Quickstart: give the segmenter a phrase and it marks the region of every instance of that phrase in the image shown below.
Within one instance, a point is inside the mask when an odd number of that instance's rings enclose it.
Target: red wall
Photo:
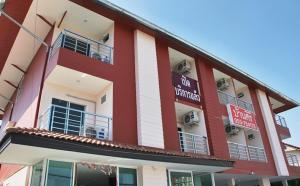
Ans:
[[[222,118],[221,106],[218,99],[217,90],[215,83],[213,72],[213,68],[206,63],[204,58],[198,57],[196,60],[196,65],[198,77],[201,86],[200,90],[201,94],[201,101],[203,102],[203,106],[206,124],[208,138],[211,155],[213,155],[220,158],[229,159],[229,154],[226,135],[225,133],[224,126]]]
[[[134,40],[134,31],[127,26],[115,21],[114,36],[114,48],[113,65],[103,63],[67,49],[61,48],[55,56],[50,61],[49,68],[46,73],[50,73],[51,69],[57,65],[59,65],[101,78],[106,79],[113,82],[113,140],[116,142],[132,144],[138,144],[137,139],[137,120],[135,82]]]
[[[42,45],[33,59],[32,62],[28,68],[23,81],[22,85],[20,88],[20,92],[16,100],[16,92],[15,92],[12,100],[15,102],[11,118],[12,121],[16,122],[20,121],[19,120],[26,111],[32,104],[37,97],[38,95],[41,81],[43,69],[45,63],[46,57],[46,48]],[[9,103],[4,114],[4,122],[2,123],[6,123],[9,119],[11,112],[11,106]],[[50,43],[52,38],[52,31],[51,33],[50,31],[45,40],[48,43]],[[34,123],[33,122],[31,123],[26,123],[26,127],[33,127]]]
[[[180,151],[179,140],[177,130],[177,126],[175,108],[175,97],[174,88],[172,84],[171,68],[169,59],[168,46],[166,43],[161,42],[158,40],[156,40],[156,44],[157,60],[158,65],[159,85],[160,89],[161,107],[163,125],[164,137],[164,141],[165,149],[170,150],[176,150]]]

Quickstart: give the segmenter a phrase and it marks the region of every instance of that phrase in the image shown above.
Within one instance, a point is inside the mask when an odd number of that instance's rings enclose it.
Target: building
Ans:
[[[104,185],[156,186],[177,185],[181,186],[220,185],[256,185],[267,186],[272,183],[288,185],[288,181],[300,177],[300,167],[289,164],[290,153],[286,152],[282,140],[291,137],[284,119],[276,114],[300,105],[296,102],[222,60],[143,19],[106,1],[86,0],[25,0],[21,1],[5,0],[0,19],[0,38],[0,101],[2,124],[1,128],[0,159],[0,179],[3,185],[59,186],[76,185]],[[17,26],[15,20],[22,24]]]

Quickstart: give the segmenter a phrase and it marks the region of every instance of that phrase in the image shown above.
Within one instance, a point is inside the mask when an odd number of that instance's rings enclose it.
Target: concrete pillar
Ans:
[[[256,91],[259,103],[262,113],[267,133],[271,147],[272,153],[277,171],[278,175],[281,176],[288,176],[289,174],[285,159],[285,156],[281,148],[281,143],[277,133],[276,124],[274,123],[273,114],[270,108],[270,107],[266,93],[258,89]]]
[[[228,186],[235,186],[235,180],[236,179],[232,178],[228,181]]]
[[[271,186],[270,181],[268,178],[261,178],[263,179],[259,180],[259,185],[262,186]]]
[[[167,186],[167,171],[165,167],[151,166],[143,166],[138,168],[138,185],[141,186]]]
[[[282,180],[282,185],[285,186],[289,186],[288,182],[289,181],[285,180],[283,182]]]

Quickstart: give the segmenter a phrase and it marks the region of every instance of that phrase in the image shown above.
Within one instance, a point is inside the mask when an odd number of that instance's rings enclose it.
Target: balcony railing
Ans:
[[[50,131],[62,133],[67,134],[75,135],[107,140],[112,140],[112,134],[111,130],[112,118],[104,116],[86,112],[80,110],[72,109],[67,107],[63,107],[55,105],[51,105],[43,114],[40,115],[39,120],[39,126],[41,129],[45,129]]]
[[[285,118],[281,116],[277,115],[275,115],[276,123],[277,124],[283,127],[287,128],[287,124]]]
[[[179,138],[181,150],[183,152],[190,152],[194,153],[207,154],[209,153],[208,149],[207,138],[203,136],[192,134],[178,131]]]
[[[242,160],[246,160],[261,161],[266,162],[267,160],[264,149],[262,148],[251,146],[249,146],[242,144],[232,142],[228,142],[228,145],[231,159],[232,158]]]
[[[296,155],[292,154],[287,154],[286,157],[287,155],[288,164],[291,166],[295,166],[299,167],[300,165],[300,164]]]
[[[249,154],[249,159],[252,160],[257,161],[261,161],[265,162],[267,161],[265,152],[263,148],[256,147],[252,146],[248,146]]]
[[[112,47],[106,45],[102,43],[85,37],[77,34],[70,31],[64,30],[58,37],[54,43],[52,47],[52,55],[54,55],[57,50],[61,47],[66,48],[75,52],[85,55],[89,57],[103,62],[106,63],[112,64]]]
[[[228,142],[228,144],[230,155],[231,158],[243,160],[247,160],[249,159],[248,157],[248,153],[247,146],[245,145],[232,142]]]
[[[253,106],[252,104],[238,98],[236,98],[236,97],[222,91],[218,90],[218,95],[220,103],[227,105],[228,104],[233,104],[245,109],[249,111],[254,112]]]

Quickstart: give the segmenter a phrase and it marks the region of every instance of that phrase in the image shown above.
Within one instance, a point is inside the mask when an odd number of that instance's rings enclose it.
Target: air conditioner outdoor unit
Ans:
[[[226,125],[225,128],[226,133],[229,135],[235,135],[239,133],[240,130],[241,129],[233,125]]]
[[[186,74],[190,72],[191,70],[191,65],[189,61],[185,60],[182,61],[175,66],[174,71],[178,73],[179,74]]]
[[[87,127],[85,133],[87,137],[89,137],[99,139],[108,139],[108,136],[106,128],[102,128],[100,127],[96,128],[92,127]]]
[[[217,86],[218,90],[224,91],[222,90],[227,90],[230,85],[228,80],[224,78],[222,78],[217,81]]]
[[[200,120],[200,116],[199,118],[198,113],[197,111],[192,111],[190,112],[189,112],[183,115],[182,119],[185,126],[186,125],[192,125],[199,124]]]
[[[101,60],[101,55],[97,52],[91,51],[90,56],[92,58],[97,60]]]

